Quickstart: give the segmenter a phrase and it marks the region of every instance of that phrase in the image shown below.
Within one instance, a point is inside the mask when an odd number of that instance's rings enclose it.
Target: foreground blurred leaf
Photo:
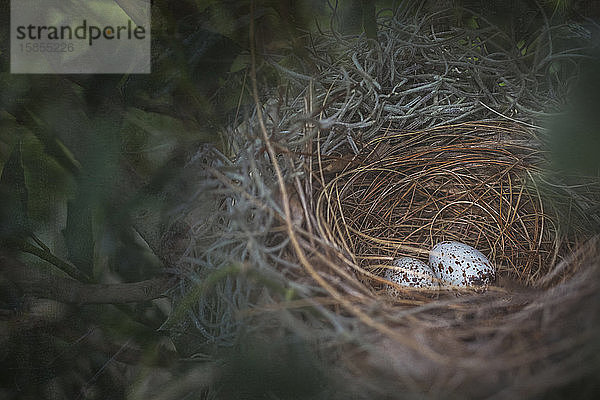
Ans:
[[[260,399],[267,398],[290,399],[306,399],[329,398],[325,395],[328,385],[327,378],[321,366],[312,353],[310,347],[299,338],[289,334],[289,337],[267,340],[249,337],[243,340],[238,346],[226,353],[222,363],[223,367],[216,383],[218,398],[239,399]]]
[[[30,230],[27,213],[27,208],[28,196],[23,166],[21,147],[21,141],[18,141],[14,146],[10,156],[3,168],[0,178],[0,193],[1,197],[0,208],[0,240],[21,238],[27,234]]]
[[[45,151],[45,145],[35,136],[28,131],[24,134],[22,150],[23,164],[28,194],[28,216],[35,230],[43,229],[44,225],[51,225],[54,232],[58,232],[57,228],[63,226],[64,209],[67,199],[73,192],[74,188],[72,176],[56,159]]]
[[[600,53],[595,58],[584,64],[580,80],[574,91],[571,104],[566,113],[555,119],[551,126],[550,131],[554,161],[557,167],[569,173],[596,176],[600,176],[600,111],[600,74]]]
[[[93,266],[94,244],[92,226],[92,210],[89,204],[83,202],[81,196],[72,201],[68,201],[67,214],[67,222],[63,234],[68,248],[69,260],[79,268],[83,272],[88,275],[92,275]]]

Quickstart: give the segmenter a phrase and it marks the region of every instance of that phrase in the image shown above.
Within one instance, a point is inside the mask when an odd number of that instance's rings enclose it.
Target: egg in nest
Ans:
[[[386,269],[384,277],[388,280],[403,286],[418,288],[422,288],[437,289],[439,285],[436,275],[428,265],[421,261],[408,257],[403,257],[393,261],[393,267]],[[398,291],[393,285],[387,285],[388,292],[393,295],[398,295]]]
[[[495,278],[495,269],[488,259],[481,252],[470,246],[459,242],[451,241],[444,241],[436,245],[431,251],[429,257],[429,262],[435,274],[441,279],[443,283],[456,286],[479,287],[487,287]]]

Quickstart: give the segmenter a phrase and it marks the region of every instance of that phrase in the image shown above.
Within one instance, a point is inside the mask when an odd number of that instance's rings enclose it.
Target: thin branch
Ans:
[[[60,277],[45,271],[30,267],[19,261],[4,254],[0,254],[0,267],[5,273],[7,278],[12,281],[27,295],[43,298],[53,299],[64,303],[87,304],[117,304],[147,301],[166,296],[166,292],[170,286],[170,282],[167,276],[158,277],[153,279],[131,283],[103,284],[88,284],[79,282],[72,279]]]
[[[89,282],[90,278],[74,266],[62,260],[54,255],[46,248],[42,249],[35,246],[24,240],[19,243],[19,247],[21,251],[34,255],[43,260],[48,262],[78,281],[83,282]],[[43,245],[40,241],[39,245]]]

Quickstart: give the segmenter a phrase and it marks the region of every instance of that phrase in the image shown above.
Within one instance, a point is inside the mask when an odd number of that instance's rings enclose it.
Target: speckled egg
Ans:
[[[384,278],[403,286],[418,288],[424,288],[435,289],[439,286],[436,276],[430,267],[424,262],[408,257],[403,257],[393,261],[393,268],[386,269]],[[387,289],[390,294],[397,295],[398,293],[397,289],[391,285],[387,285]]]
[[[457,286],[486,287],[495,279],[495,270],[493,266],[490,262],[481,252],[470,246],[459,242],[451,241],[444,241],[436,245],[431,251],[429,257],[429,263],[432,269],[442,281],[442,283]]]

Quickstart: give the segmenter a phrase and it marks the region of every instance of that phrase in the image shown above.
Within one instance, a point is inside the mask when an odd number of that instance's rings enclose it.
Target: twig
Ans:
[[[166,292],[171,286],[170,279],[166,276],[138,282],[130,283],[100,284],[82,283],[71,279],[60,277],[51,273],[30,267],[19,261],[4,254],[0,254],[0,265],[9,280],[13,281],[26,295],[56,300],[64,303],[87,304],[117,304],[147,301],[166,296]]]

